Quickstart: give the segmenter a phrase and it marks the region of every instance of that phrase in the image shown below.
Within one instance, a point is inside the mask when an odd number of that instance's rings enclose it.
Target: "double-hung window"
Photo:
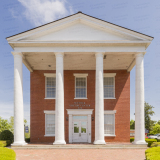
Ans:
[[[44,111],[45,115],[45,136],[55,136],[55,111]]]
[[[56,95],[56,74],[50,73],[46,73],[44,74],[45,78],[45,99],[55,99]]]
[[[75,99],[87,99],[87,78],[88,74],[74,74],[75,78]]]
[[[116,110],[107,110],[109,111],[105,110],[104,113],[104,135],[107,136],[115,136],[115,116]]]
[[[104,73],[104,99],[115,99],[115,79],[116,73]]]

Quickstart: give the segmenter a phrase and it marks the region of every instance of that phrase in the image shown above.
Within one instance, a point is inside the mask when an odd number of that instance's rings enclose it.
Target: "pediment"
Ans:
[[[25,38],[20,39],[19,41],[29,41],[27,40],[36,41],[87,41],[110,41],[141,41],[142,39],[134,37],[134,36],[123,34],[119,32],[114,32],[111,30],[98,28],[97,26],[91,26],[81,22],[79,22],[74,24],[57,30],[51,31],[50,32],[45,34],[45,33],[36,34],[32,36],[29,36]]]
[[[74,42],[78,41],[79,42],[86,42],[90,41],[95,42],[106,42],[126,42],[126,41],[130,42],[135,41],[139,42],[144,41],[151,41],[153,38],[149,36],[118,26],[105,21],[100,20],[82,13],[78,13],[62,19],[36,28],[16,35],[7,38],[7,39],[9,43],[16,42],[64,42],[62,41],[69,42],[74,41]]]

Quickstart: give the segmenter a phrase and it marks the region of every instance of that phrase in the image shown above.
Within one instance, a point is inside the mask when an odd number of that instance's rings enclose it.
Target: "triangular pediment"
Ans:
[[[96,42],[109,41],[113,42],[138,41],[148,41],[152,40],[152,37],[147,36],[137,32],[129,30],[119,26],[117,26],[108,22],[103,21],[89,16],[82,13],[78,13],[71,16],[62,19],[36,28],[7,38],[8,41],[17,42],[26,42],[27,44],[27,41],[38,42],[43,41],[47,42],[63,41],[67,42],[74,41],[81,41],[85,42],[90,41]]]

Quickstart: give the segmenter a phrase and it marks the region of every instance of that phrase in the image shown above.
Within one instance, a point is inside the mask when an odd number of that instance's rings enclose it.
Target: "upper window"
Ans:
[[[114,110],[112,111],[104,111],[104,135],[107,136],[115,136],[115,115],[116,111]]]
[[[51,99],[56,97],[56,79],[55,74],[52,74],[48,73],[43,75],[45,75],[45,98],[51,98]]]
[[[55,134],[55,111],[44,111],[45,115],[45,136],[54,136]]]
[[[75,78],[75,98],[79,99],[83,99],[87,98],[87,78],[88,74],[74,74]]]
[[[116,73],[104,73],[104,98],[109,99],[115,98],[115,77]]]

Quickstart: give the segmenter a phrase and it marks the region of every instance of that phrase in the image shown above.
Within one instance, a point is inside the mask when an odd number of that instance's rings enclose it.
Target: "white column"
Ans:
[[[96,91],[95,97],[96,95],[95,104],[95,139],[94,144],[106,144],[104,140],[104,100],[103,77],[103,54],[101,53],[96,53],[96,86],[95,93]]]
[[[135,139],[133,143],[134,144],[148,144],[145,141],[145,130],[144,113],[144,70],[143,57],[143,53],[140,53],[136,55],[136,70],[135,87]]]
[[[22,63],[22,53],[12,52],[12,53],[14,56],[14,143],[11,145],[23,145],[27,144],[24,139],[24,119],[23,102],[23,84]]]
[[[65,140],[64,139],[64,90],[63,73],[63,53],[57,53],[55,54],[56,58],[56,104],[55,108],[56,106],[55,113],[55,142],[52,144],[66,144]]]

